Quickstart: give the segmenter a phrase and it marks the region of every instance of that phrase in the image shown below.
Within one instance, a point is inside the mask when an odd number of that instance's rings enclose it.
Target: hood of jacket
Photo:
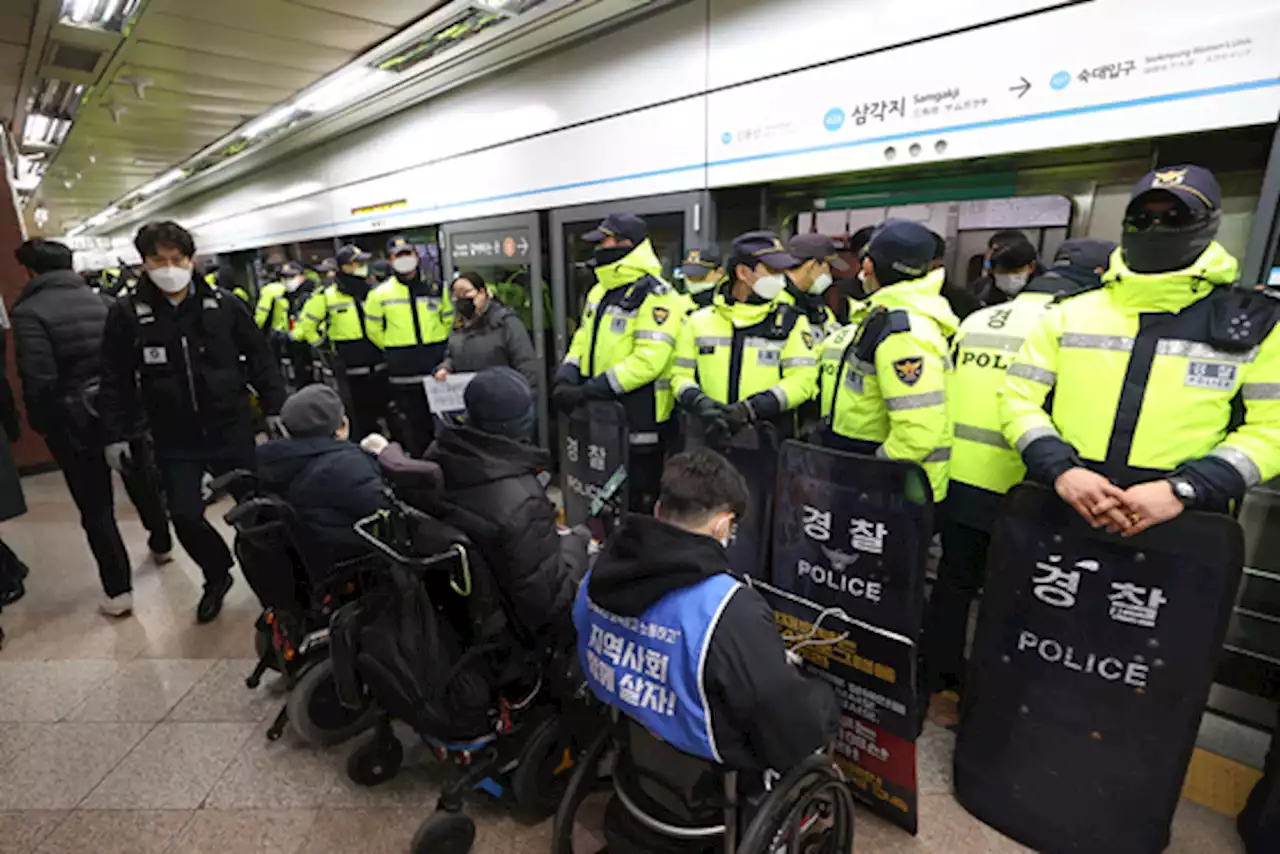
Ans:
[[[330,454],[349,452],[353,449],[359,451],[358,447],[348,442],[329,437],[312,437],[299,439],[280,439],[267,442],[256,449],[259,476],[264,483],[275,492],[279,487],[289,484],[301,473],[319,459]]]
[[[952,310],[949,303],[941,294],[946,275],[945,269],[939,268],[918,279],[902,281],[882,288],[871,295],[866,303],[873,308],[881,306],[890,309],[901,309],[929,317],[937,323],[945,336],[952,337],[959,327],[959,320]]]
[[[729,572],[727,556],[723,547],[711,537],[687,531],[652,517],[633,514],[628,516],[625,525],[609,539],[596,561],[589,582],[589,598],[599,606],[622,616],[638,616],[668,593],[691,586],[718,574]]]
[[[442,468],[447,489],[464,489],[512,477],[535,476],[538,469],[546,466],[549,461],[547,454],[539,448],[514,441],[503,436],[485,433],[468,426],[460,426],[443,429],[424,457]]]
[[[23,288],[17,300],[14,304],[15,308],[24,301],[44,290],[80,288],[87,288],[87,285],[81,276],[68,269],[51,271],[37,275],[30,279]]]
[[[1122,249],[1117,248],[1111,257],[1109,270],[1102,275],[1102,282],[1118,305],[1136,312],[1176,313],[1206,296],[1216,287],[1228,286],[1235,282],[1239,272],[1237,259],[1216,241],[1211,243],[1193,264],[1181,270],[1161,273],[1138,273],[1130,270],[1124,262]]]
[[[629,253],[617,262],[596,267],[595,274],[600,284],[609,290],[628,285],[646,276],[662,279],[662,265],[654,250],[650,239],[645,239]]]
[[[362,302],[366,299],[371,289],[366,280],[355,275],[339,272],[334,284],[339,292]]]

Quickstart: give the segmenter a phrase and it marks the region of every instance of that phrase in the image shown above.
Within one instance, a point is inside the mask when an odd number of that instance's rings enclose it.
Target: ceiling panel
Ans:
[[[255,62],[235,61],[209,53],[190,49],[183,49],[149,43],[134,43],[126,47],[125,61],[130,63],[151,66],[198,78],[207,74],[215,77],[252,83],[269,80],[271,85],[297,91],[307,87],[320,78],[321,73],[277,66],[261,59]]]
[[[354,51],[360,51],[392,35],[398,27],[358,19],[348,14],[338,14],[325,10],[300,6],[283,0],[214,0],[210,2],[192,3],[187,0],[153,0],[148,12],[176,14],[181,17],[243,31],[266,34],[295,41]]]
[[[186,72],[178,72],[134,63],[126,62],[115,76],[115,81],[122,81],[128,78],[139,78],[151,81],[152,87],[184,96],[224,98],[258,103],[265,107],[279,102],[289,97],[295,91],[287,87],[276,87],[271,80],[239,80],[218,76],[215,69],[208,69],[208,73],[192,76]]]
[[[0,0],[0,41],[24,46],[28,43],[31,29],[33,23],[37,0]]]
[[[294,40],[296,33],[281,36],[216,26],[203,21],[161,13],[148,13],[141,18],[133,33],[138,42],[132,51],[147,45],[161,45],[187,52],[189,46],[197,46],[201,54],[215,54],[220,58],[211,60],[215,64],[248,61],[253,64],[276,66],[323,74],[350,61],[355,53],[355,49],[348,50]],[[210,60],[197,54],[192,64],[198,67]]]
[[[425,0],[339,0],[293,0],[289,5],[294,5],[326,10],[367,21],[371,21],[398,28],[418,19],[444,4],[443,0],[439,2],[429,2]]]
[[[188,93],[180,93],[152,86],[146,88],[143,99],[139,101],[134,86],[117,82],[107,88],[103,95],[103,100],[130,108],[131,112],[141,113],[158,108],[188,110],[198,113],[234,114],[247,117],[258,115],[268,105],[275,101],[255,101],[243,98],[229,98],[192,95]]]

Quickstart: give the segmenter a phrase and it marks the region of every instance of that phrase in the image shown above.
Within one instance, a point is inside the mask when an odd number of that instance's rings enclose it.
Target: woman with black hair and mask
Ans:
[[[481,275],[476,272],[463,272],[452,282],[451,289],[456,316],[454,328],[448,340],[445,359],[436,369],[435,378],[442,382],[451,373],[475,372],[492,367],[510,367],[522,374],[535,391],[540,383],[540,365],[529,333],[515,313],[496,299]]]

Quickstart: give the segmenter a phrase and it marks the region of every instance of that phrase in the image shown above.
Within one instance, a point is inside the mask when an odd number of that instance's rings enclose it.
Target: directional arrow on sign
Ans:
[[[1025,96],[1032,86],[1032,84],[1024,76],[1020,76],[1021,84],[1010,87],[1010,91],[1017,91],[1019,100],[1020,99]]]
[[[519,249],[521,254],[523,255],[527,254],[530,247],[530,245],[527,238],[521,237],[519,243]]]

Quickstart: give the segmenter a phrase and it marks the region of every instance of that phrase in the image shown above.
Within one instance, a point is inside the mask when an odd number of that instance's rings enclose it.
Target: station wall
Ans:
[[[828,0],[694,0],[602,36],[448,93],[163,212],[193,227],[204,253],[629,197],[1109,142],[1275,122],[1280,109],[1280,5],[1268,0],[1235,0],[1207,9],[1199,0],[1090,0],[1073,3],[1001,0],[980,4]]]

